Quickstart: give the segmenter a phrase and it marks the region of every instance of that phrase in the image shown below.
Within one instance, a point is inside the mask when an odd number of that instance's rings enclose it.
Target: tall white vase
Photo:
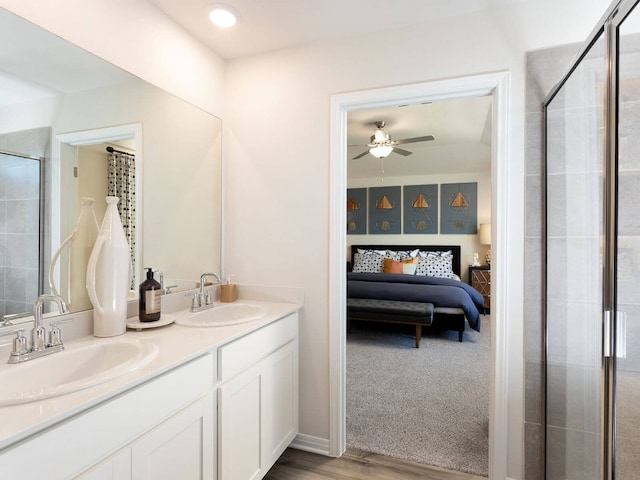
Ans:
[[[62,243],[53,256],[49,270],[49,283],[52,294],[64,297],[70,311],[78,311],[90,309],[92,305],[89,299],[86,287],[86,276],[88,261],[99,232],[99,226],[93,208],[94,198],[84,197],[80,200],[82,205],[76,226],[72,233]],[[61,288],[65,292],[59,292],[54,282],[54,270],[61,253],[68,245],[69,251],[66,288]]]
[[[126,331],[127,308],[127,301],[130,282],[130,250],[117,208],[119,197],[106,197],[107,209],[95,244],[88,262],[86,281],[86,285],[90,300],[93,305],[94,336],[105,337],[120,335]]]

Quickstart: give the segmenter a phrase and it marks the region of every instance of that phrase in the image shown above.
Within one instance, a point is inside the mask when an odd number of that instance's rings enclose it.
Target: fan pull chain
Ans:
[[[382,157],[380,158],[381,164],[381,176],[380,180],[382,184],[384,181],[384,157]]]

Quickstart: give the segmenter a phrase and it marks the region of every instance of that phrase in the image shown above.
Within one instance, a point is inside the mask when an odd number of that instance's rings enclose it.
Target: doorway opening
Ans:
[[[396,295],[414,295],[419,288],[421,301],[430,302],[431,289],[442,289],[467,295],[469,283],[478,289],[479,274],[490,280],[491,271],[485,260],[488,249],[478,234],[480,225],[491,227],[491,96],[484,95],[397,106],[349,111],[347,121],[347,247],[350,252],[365,245],[377,245],[377,252],[386,247],[386,253],[356,253],[347,272],[363,272],[372,267],[364,258],[392,263],[393,252],[409,252],[406,260],[412,277],[348,273],[348,298],[348,305],[370,295],[386,300],[401,300]],[[486,293],[484,308],[479,304],[467,322],[457,300],[437,304],[432,325],[420,326],[358,321],[349,315],[347,341],[347,445],[351,448],[484,476],[488,474],[489,361],[490,335],[490,292]],[[393,150],[381,159],[367,150],[372,129],[378,137],[385,137]],[[449,270],[439,263],[437,268],[429,268],[434,255],[417,254],[419,245],[421,252],[439,250],[443,259],[456,257]],[[362,279],[376,280],[376,287],[385,291],[371,291],[362,284]],[[378,198],[387,199],[387,209],[377,206]],[[473,252],[479,253],[484,262],[474,261]],[[453,208],[450,203],[464,203]],[[436,288],[431,282],[442,282]],[[467,267],[477,263],[472,271]]]
[[[142,133],[142,124],[123,125],[62,134],[57,135],[54,140],[51,175],[52,195],[52,218],[51,241],[52,251],[56,252],[67,236],[72,232],[79,214],[80,198],[88,196],[97,201],[94,207],[99,224],[105,211],[104,198],[107,193],[108,175],[106,146],[114,146],[126,149],[139,155],[136,161],[136,173],[130,189],[136,192],[134,210],[138,212],[142,211]],[[78,290],[77,282],[71,282],[67,261],[60,261],[63,266],[54,265],[50,273],[51,283],[60,287],[63,298],[67,299],[73,290]],[[131,285],[139,285],[142,236],[141,228],[136,228],[131,240],[132,247],[132,264]],[[90,309],[90,305],[83,295],[83,301],[76,304]],[[92,176],[90,170],[96,168],[100,173]],[[80,291],[84,292],[84,280],[79,285]],[[97,158],[102,158],[104,164],[98,166]],[[97,154],[96,149],[100,150],[101,154]],[[72,305],[72,312],[77,310]]]
[[[370,108],[381,108],[400,104],[489,95],[493,97],[492,114],[492,182],[493,187],[491,203],[493,224],[492,263],[495,278],[492,278],[492,301],[490,396],[489,429],[489,477],[494,478],[506,477],[507,427],[507,404],[508,390],[517,386],[508,385],[507,368],[506,318],[508,314],[508,286],[505,280],[507,219],[511,212],[506,198],[508,190],[507,185],[507,94],[508,72],[484,75],[336,95],[332,97],[331,150],[331,206],[330,249],[330,316],[333,320],[330,324],[331,371],[330,388],[330,455],[339,456],[346,450],[346,274],[346,173],[346,118],[349,111]]]

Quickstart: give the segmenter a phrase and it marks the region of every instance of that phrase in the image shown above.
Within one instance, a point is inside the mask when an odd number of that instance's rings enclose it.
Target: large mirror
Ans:
[[[132,291],[133,297],[144,268],[151,267],[162,272],[165,285],[175,289],[195,287],[201,272],[220,270],[221,224],[221,121],[212,115],[92,55],[72,44],[0,8],[0,189],[0,315],[31,314],[36,295],[50,292],[53,286],[70,304],[72,311],[91,308],[83,296],[86,266],[71,252],[74,239],[58,249],[72,235],[78,224],[83,198],[93,198],[93,211],[99,226],[106,207],[105,196],[121,196],[124,209],[121,213],[131,243],[133,272]],[[116,157],[126,157],[132,169],[125,177]],[[114,178],[125,185],[114,186]]]

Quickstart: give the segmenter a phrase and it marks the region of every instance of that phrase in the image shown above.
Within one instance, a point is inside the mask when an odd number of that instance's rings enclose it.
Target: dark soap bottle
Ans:
[[[159,320],[161,315],[161,298],[162,292],[160,283],[155,280],[153,270],[152,268],[147,268],[146,280],[139,285],[139,320],[142,322],[150,322]]]

